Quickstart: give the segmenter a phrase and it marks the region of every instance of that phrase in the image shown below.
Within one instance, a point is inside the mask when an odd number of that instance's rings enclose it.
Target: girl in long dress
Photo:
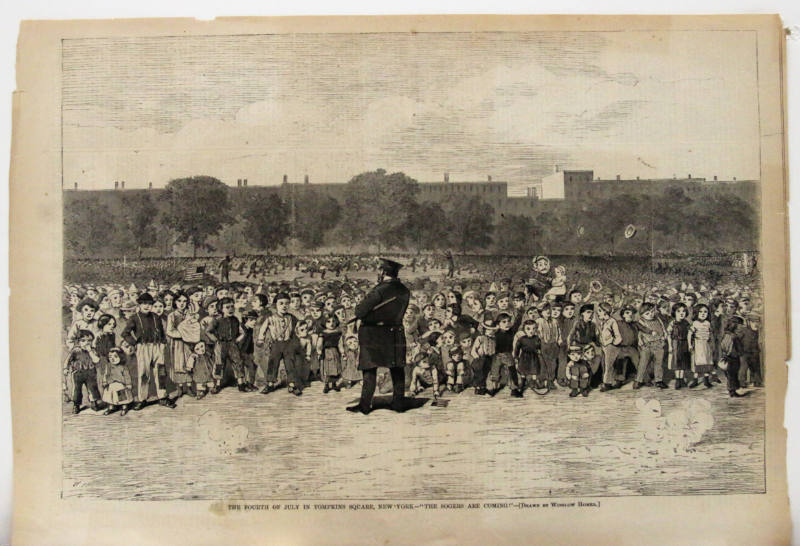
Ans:
[[[674,371],[676,379],[675,388],[677,390],[686,385],[684,379],[686,371],[691,369],[691,353],[689,347],[689,330],[691,325],[686,319],[688,311],[686,305],[682,303],[677,303],[673,310],[673,319],[670,323],[667,330],[670,339],[669,350],[669,368]]]
[[[338,382],[341,372],[341,364],[340,341],[343,333],[339,327],[339,320],[335,315],[331,314],[326,317],[324,325],[325,327],[319,338],[318,345],[319,348],[318,353],[322,355],[321,364],[321,376],[325,382],[323,392],[327,394],[331,389],[339,391],[340,389]]]
[[[361,371],[358,369],[359,357],[359,346],[357,334],[348,334],[344,340],[344,350],[342,354],[342,382],[345,387],[349,388],[362,379]]]
[[[692,356],[691,364],[693,372],[695,373],[695,378],[689,386],[697,386],[700,376],[706,388],[712,388],[710,375],[714,368],[714,350],[713,331],[711,323],[709,319],[709,309],[705,304],[700,304],[694,308],[695,314],[695,319],[691,324],[688,335],[688,341]]]
[[[193,351],[190,342],[195,340],[184,340],[179,329],[180,324],[186,319],[189,298],[184,292],[178,292],[173,303],[175,309],[167,316],[166,333],[168,340],[169,367],[171,379],[179,389],[180,394],[189,394],[192,380],[191,375],[187,369],[187,362]]]
[[[535,322],[531,320],[526,320],[523,324],[522,331],[522,335],[515,339],[514,348],[513,352],[520,378],[521,390],[524,390],[526,382],[530,389],[540,388],[540,376],[542,369],[542,364],[541,341],[537,334],[537,326]]]

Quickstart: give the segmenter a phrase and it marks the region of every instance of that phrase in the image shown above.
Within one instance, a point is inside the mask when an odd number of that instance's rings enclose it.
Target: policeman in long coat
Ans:
[[[347,408],[348,411],[365,413],[370,413],[376,385],[377,367],[389,367],[393,386],[392,410],[403,411],[406,353],[406,343],[402,320],[409,302],[410,291],[397,277],[402,264],[381,258],[379,282],[355,308],[355,318],[361,321],[358,333],[360,349],[359,364],[363,377],[361,398],[359,404]]]

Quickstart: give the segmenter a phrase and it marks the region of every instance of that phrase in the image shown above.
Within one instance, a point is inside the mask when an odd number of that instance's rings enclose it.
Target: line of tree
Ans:
[[[155,198],[151,192],[125,192],[115,201],[102,201],[99,195],[65,192],[64,239],[66,254],[72,257],[165,255],[204,252],[243,254],[267,252],[282,248],[295,252],[344,247],[351,251],[395,249],[437,251],[449,248],[461,253],[489,251],[504,254],[629,254],[633,255],[733,251],[757,248],[758,213],[755,205],[733,194],[715,191],[688,194],[682,188],[670,187],[659,193],[543,204],[538,202],[529,215],[496,215],[492,207],[477,196],[455,198],[443,204],[418,200],[418,182],[404,174],[379,170],[358,174],[348,182],[342,203],[313,189],[297,188],[286,195],[273,191],[236,192],[214,177],[200,176],[172,180]],[[635,236],[625,237],[625,229],[633,225]]]

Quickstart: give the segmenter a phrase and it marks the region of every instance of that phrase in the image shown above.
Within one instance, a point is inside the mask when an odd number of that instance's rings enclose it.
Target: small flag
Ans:
[[[203,280],[205,273],[205,266],[198,266],[186,268],[184,277],[186,281],[190,281]]]

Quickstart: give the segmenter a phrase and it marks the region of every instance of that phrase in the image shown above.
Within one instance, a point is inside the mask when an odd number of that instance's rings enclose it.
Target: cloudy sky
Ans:
[[[439,181],[447,170],[451,180],[485,180],[487,174],[520,188],[560,167],[594,170],[597,176],[648,177],[697,176],[748,179],[759,178],[758,123],[755,34],[745,32],[620,32],[532,33],[309,34],[64,40],[63,54],[64,185],[85,188],[113,188],[114,180],[126,180],[126,187],[162,186],[175,177],[207,173],[235,186],[237,178],[247,178],[250,184],[278,185],[284,173],[297,183],[307,173],[313,182],[345,182],[356,173],[377,168],[404,172],[421,181]]]

